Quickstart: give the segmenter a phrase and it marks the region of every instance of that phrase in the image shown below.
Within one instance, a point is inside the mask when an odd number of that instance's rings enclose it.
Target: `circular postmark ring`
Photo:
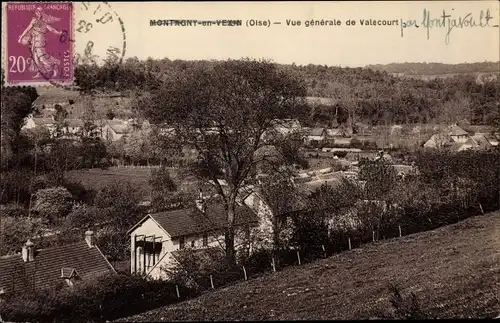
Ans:
[[[70,90],[73,90],[73,82],[75,77],[74,73],[77,65],[79,63],[74,52],[73,44],[71,44],[71,54],[73,55],[72,62],[72,77],[71,84],[66,84],[66,82],[57,82],[37,64],[37,61],[34,57],[34,52],[30,49],[30,56],[37,71],[45,81],[54,86]],[[123,21],[119,15],[112,8],[108,2],[100,2],[98,8],[100,8],[100,5],[104,5],[109,9],[108,13],[116,18],[116,20],[119,24],[122,39],[121,40],[122,45],[121,46],[120,54],[118,57],[118,64],[122,64],[126,49],[126,34]],[[68,42],[73,43],[75,42],[74,37],[74,26],[72,21],[70,26],[71,30],[70,31],[62,30],[59,36],[59,42],[64,43]],[[94,43],[90,41],[85,48],[84,57],[91,55],[91,50],[94,44]],[[90,2],[82,2],[82,4],[88,11]],[[99,22],[102,20],[98,19],[95,21]],[[94,14],[98,11],[96,10]]]

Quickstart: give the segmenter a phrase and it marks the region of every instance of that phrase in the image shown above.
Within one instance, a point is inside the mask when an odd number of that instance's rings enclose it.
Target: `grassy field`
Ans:
[[[147,168],[129,168],[121,167],[119,168],[113,167],[105,170],[99,169],[86,169],[70,171],[67,174],[67,178],[70,180],[79,182],[87,188],[98,189],[105,186],[110,185],[116,182],[128,182],[132,185],[137,188],[138,191],[148,194],[151,188],[148,182],[151,174],[151,169]]]
[[[109,185],[113,185],[118,182],[121,183],[127,182],[134,186],[141,195],[145,197],[149,196],[151,191],[151,187],[149,184],[151,173],[155,168],[127,167],[111,167],[108,169],[86,169],[69,171],[67,174],[67,179],[78,182],[88,189],[98,190],[102,187]],[[175,182],[176,180],[180,188],[186,188],[194,183],[194,178],[186,178],[181,181],[178,179],[179,175],[179,171],[174,169],[169,169],[170,173]]]
[[[195,299],[157,309],[124,319],[119,322],[133,322],[188,320],[202,321],[207,320],[275,320],[328,319],[358,319],[391,316],[389,282],[398,284],[404,297],[410,292],[414,292],[422,310],[438,318],[475,318],[496,317],[500,312],[500,212],[468,219],[460,223],[435,230],[371,244],[312,263],[288,268],[278,273],[269,274],[224,288],[208,292]]]

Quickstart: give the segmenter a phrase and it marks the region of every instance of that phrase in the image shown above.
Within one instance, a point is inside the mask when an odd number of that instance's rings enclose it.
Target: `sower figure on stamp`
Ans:
[[[30,50],[36,67],[36,74],[33,78],[39,78],[41,72],[46,76],[56,77],[58,72],[58,67],[60,64],[60,60],[52,56],[46,52],[46,47],[45,34],[49,31],[60,36],[62,32],[57,30],[51,26],[52,23],[60,21],[62,19],[44,13],[42,8],[38,7],[34,12],[34,16],[29,25],[20,36],[18,42],[24,45],[30,46]]]

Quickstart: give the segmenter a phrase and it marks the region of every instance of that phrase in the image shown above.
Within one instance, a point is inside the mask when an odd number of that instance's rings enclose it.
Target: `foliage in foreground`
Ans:
[[[192,291],[182,286],[178,286],[180,298],[177,297],[176,286],[171,283],[163,281],[148,281],[140,277],[133,277],[121,275],[103,276],[94,281],[76,283],[73,288],[62,286],[56,290],[42,292],[30,293],[0,303],[0,315],[6,321],[39,322],[103,322],[138,313],[157,307],[173,303],[192,295]]]
[[[394,284],[390,284],[389,289],[391,294],[390,298],[390,302],[394,310],[393,314],[394,318],[399,319],[421,320],[422,319],[432,319],[433,317],[429,314],[423,311],[419,302],[416,296],[412,291],[408,296],[403,296],[399,287]]]

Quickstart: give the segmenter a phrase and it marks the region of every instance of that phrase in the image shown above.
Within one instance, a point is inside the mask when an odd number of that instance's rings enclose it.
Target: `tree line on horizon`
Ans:
[[[462,122],[473,124],[495,125],[500,117],[500,88],[498,79],[487,79],[482,82],[478,82],[475,75],[463,75],[446,78],[439,78],[428,81],[395,77],[388,72],[366,68],[346,68],[317,65],[291,65],[275,64],[278,68],[304,80],[307,88],[306,96],[330,98],[332,103],[324,105],[313,105],[309,113],[297,117],[305,126],[330,127],[334,124],[353,124],[360,123],[370,126],[397,124],[434,123],[448,124]],[[162,59],[158,60],[154,59],[140,60],[136,58],[127,58],[122,65],[114,64],[106,64],[100,68],[95,65],[86,65],[78,66],[75,72],[76,82],[83,93],[106,90],[118,91],[124,93],[135,93],[138,98],[146,96],[163,82],[176,79],[181,74],[199,67],[214,65],[216,61],[190,61]],[[476,63],[480,66],[487,65],[481,70],[490,69],[490,63]],[[463,64],[457,64],[459,70]],[[475,64],[465,64],[468,67]]]
[[[412,75],[440,75],[453,74],[476,73],[500,73],[500,61],[494,62],[485,61],[485,62],[464,63],[454,64],[449,64],[434,62],[408,62],[400,63],[378,64],[365,65],[366,68],[393,73]]]

